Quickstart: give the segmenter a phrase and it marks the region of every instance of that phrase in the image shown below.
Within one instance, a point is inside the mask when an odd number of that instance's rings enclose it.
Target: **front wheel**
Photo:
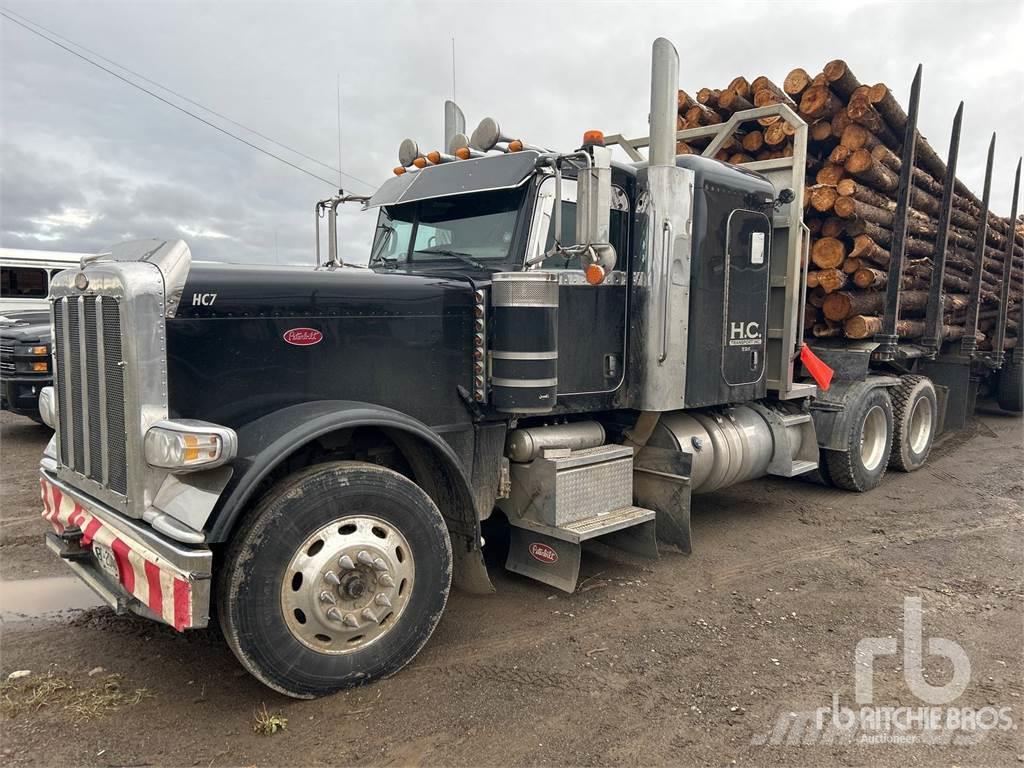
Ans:
[[[862,492],[875,488],[881,481],[887,469],[893,440],[893,410],[889,394],[883,387],[876,387],[865,392],[850,405],[851,413],[845,437],[846,451],[824,451],[829,477],[835,486],[847,490]]]
[[[421,488],[393,470],[356,462],[337,462],[311,467],[285,479],[262,499],[234,538],[221,573],[218,607],[228,645],[245,668],[267,686],[295,698],[312,698],[393,674],[410,661],[428,640],[445,606],[451,582],[452,553],[449,536],[439,510]]]

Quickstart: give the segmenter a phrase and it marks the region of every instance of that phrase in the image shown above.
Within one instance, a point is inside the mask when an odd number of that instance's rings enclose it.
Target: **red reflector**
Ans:
[[[812,350],[805,344],[801,348],[800,355],[801,361],[807,370],[820,388],[824,391],[828,390],[835,371],[814,354]]]

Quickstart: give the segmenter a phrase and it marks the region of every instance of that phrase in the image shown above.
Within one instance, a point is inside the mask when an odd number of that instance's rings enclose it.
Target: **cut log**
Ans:
[[[783,82],[783,89],[785,93],[795,100],[810,86],[811,81],[811,77],[803,68],[798,68],[791,71],[786,77]]]
[[[728,90],[732,90],[737,94],[745,99],[749,99],[751,96],[751,92],[750,83],[742,76],[738,76],[731,81],[727,87]]]
[[[864,148],[872,149],[882,142],[876,135],[863,126],[855,123],[850,123],[843,131],[839,142],[853,150]]]
[[[829,87],[837,94],[847,99],[862,85],[850,70],[846,62],[837,59],[827,63],[823,69],[823,73],[828,81]]]
[[[815,120],[829,118],[837,112],[842,106],[841,100],[833,94],[827,86],[820,85],[807,88],[801,98],[799,109],[800,115],[809,120]]]
[[[817,184],[821,184],[834,186],[845,176],[845,171],[843,166],[828,163],[818,170],[815,176],[815,180]]]
[[[718,105],[718,101],[721,91],[717,89],[701,88],[696,94],[696,98],[697,102],[710,108],[714,108]]]
[[[683,113],[691,107],[698,103],[685,91],[680,89],[677,93],[677,108],[680,113]]]
[[[839,325],[830,326],[826,323],[814,323],[812,327],[812,333],[815,338],[830,338],[843,336],[843,327]]]
[[[783,143],[789,139],[783,128],[785,121],[779,121],[767,126],[764,131],[764,141],[770,146],[775,149],[780,149]]]
[[[718,124],[722,122],[721,116],[716,112],[699,103],[698,103],[687,109],[685,117],[691,127]]]
[[[892,131],[878,112],[874,109],[866,98],[862,99],[852,98],[847,105],[847,112],[852,121],[866,128],[880,139],[884,144],[893,149],[898,149],[902,140]]]
[[[738,152],[729,156],[728,162],[734,165],[746,163],[754,161],[754,158],[748,154]]]
[[[846,257],[846,246],[839,238],[824,237],[816,241],[811,247],[811,258],[813,263],[821,269],[827,269],[839,267]]]
[[[816,185],[810,189],[810,204],[817,212],[824,213],[831,211],[838,196],[835,187],[820,185]]]
[[[889,252],[877,244],[872,238],[867,235],[859,235],[854,238],[854,243],[850,253],[851,257],[869,260],[875,264],[883,267],[887,267],[890,261],[890,256]]]
[[[850,275],[837,268],[819,270],[817,274],[817,284],[828,294],[841,290],[847,287],[850,282]]]
[[[832,131],[832,137],[838,141],[847,127],[853,124],[845,107],[837,111],[831,119]]]
[[[832,127],[829,120],[819,120],[811,125],[809,132],[809,139],[816,142],[822,142],[828,140],[832,135]]]
[[[821,224],[821,234],[826,237],[839,237],[845,234],[846,226],[846,221],[840,218],[834,216],[830,216]]]
[[[855,315],[870,315],[879,313],[885,308],[886,293],[879,291],[840,291],[827,295],[822,308],[826,318],[836,321],[844,320]],[[922,313],[927,307],[929,292],[925,290],[907,290],[900,294],[900,308],[901,316]],[[947,294],[944,298],[944,309],[952,309],[966,305],[967,297]]]
[[[837,146],[833,148],[829,156],[829,161],[834,164],[839,165],[844,165],[851,153],[851,149],[839,143]]]
[[[867,267],[863,267],[854,272],[852,278],[854,283],[858,288],[865,289],[878,289],[886,287],[888,273],[879,269]]]
[[[719,109],[731,114],[740,111],[751,109],[753,108],[752,103],[732,88],[728,88],[720,94],[719,101]]]
[[[744,135],[741,143],[744,150],[751,153],[757,152],[764,146],[764,136],[762,131],[758,130],[752,130]]]
[[[861,179],[876,189],[889,192],[897,190],[899,186],[899,176],[873,158],[871,152],[865,148],[861,148],[852,152],[847,159],[844,166],[846,171]]]

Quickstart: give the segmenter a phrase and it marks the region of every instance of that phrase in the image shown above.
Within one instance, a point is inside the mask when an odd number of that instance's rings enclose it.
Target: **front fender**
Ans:
[[[452,501],[459,509],[442,509],[443,515],[456,517],[468,524],[472,516],[472,542],[479,542],[479,523],[473,510],[471,487],[457,454],[438,434],[421,422],[403,413],[384,407],[357,401],[326,400],[296,404],[266,415],[237,430],[239,451],[233,464],[234,474],[213,512],[211,524],[207,533],[207,541],[214,543],[226,541],[237,520],[260,485],[278,465],[303,446],[324,435],[341,429],[368,426],[388,428],[425,444],[441,463],[449,479]]]

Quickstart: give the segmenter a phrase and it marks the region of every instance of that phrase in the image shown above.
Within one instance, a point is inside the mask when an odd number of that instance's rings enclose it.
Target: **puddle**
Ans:
[[[96,607],[104,604],[100,599],[86,584],[76,577],[72,576],[6,581],[0,581],[0,620],[4,623],[12,623],[42,618],[54,618],[65,611],[76,611]]]

